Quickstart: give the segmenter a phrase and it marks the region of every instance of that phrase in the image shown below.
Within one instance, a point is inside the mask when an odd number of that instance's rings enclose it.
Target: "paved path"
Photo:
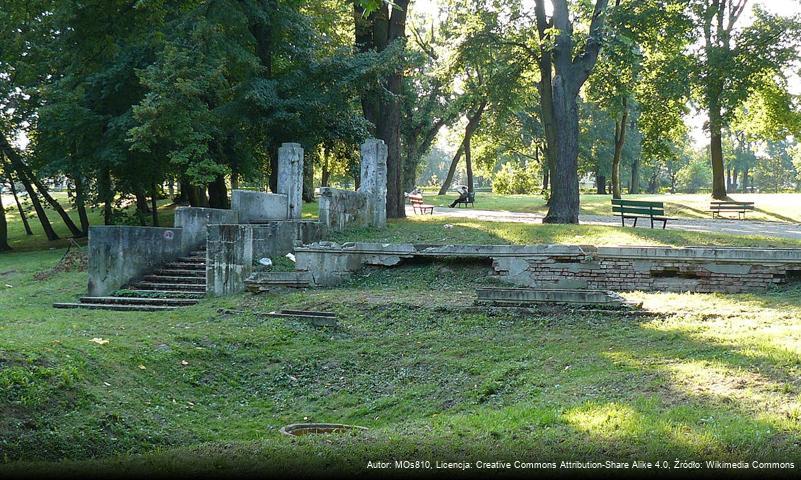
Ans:
[[[722,233],[744,235],[757,235],[801,240],[801,224],[744,220],[708,219],[679,219],[668,222],[667,229],[674,230]],[[458,208],[434,207],[434,216],[440,216],[458,218],[466,218],[484,221],[535,223],[541,223],[544,215],[536,213],[522,213],[503,211],[478,210],[471,208]],[[615,216],[587,215],[580,215],[579,221],[583,224],[620,226],[620,218]],[[649,222],[645,219],[641,219],[638,223],[638,228],[650,228]],[[406,206],[407,217],[415,215],[410,206]],[[628,226],[632,221],[627,221]]]

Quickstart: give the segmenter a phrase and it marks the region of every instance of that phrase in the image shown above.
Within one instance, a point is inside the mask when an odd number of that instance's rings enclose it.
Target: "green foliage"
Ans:
[[[690,193],[695,193],[703,189],[708,189],[711,184],[712,173],[709,165],[706,159],[696,157],[678,171],[677,177],[678,187],[680,191]]]
[[[494,175],[492,184],[493,192],[500,194],[532,194],[539,190],[541,186],[539,180],[538,171],[534,168],[526,166],[517,166],[511,163],[506,163]]]

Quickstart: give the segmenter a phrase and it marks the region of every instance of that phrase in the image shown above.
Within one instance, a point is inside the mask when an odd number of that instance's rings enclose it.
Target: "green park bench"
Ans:
[[[462,199],[461,198],[457,200],[457,202],[456,206],[464,205],[465,207],[469,204],[470,206],[474,206],[475,196],[475,192],[469,192],[466,198]]]
[[[654,221],[662,221],[664,230],[667,222],[670,218],[665,216],[664,206],[664,202],[659,202],[635,200],[612,199],[612,211],[621,217],[621,224],[625,227],[625,219],[634,219],[633,227],[636,227],[638,218],[650,218],[651,228],[654,228]]]
[[[714,200],[710,202],[710,209],[713,218],[722,218],[720,213],[727,212],[738,212],[738,219],[744,219],[746,211],[754,211],[755,209],[754,202],[723,201],[718,201]]]

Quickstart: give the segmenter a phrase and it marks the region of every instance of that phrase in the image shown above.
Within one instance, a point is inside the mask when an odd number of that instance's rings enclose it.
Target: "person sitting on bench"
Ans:
[[[458,203],[466,201],[468,197],[468,189],[466,186],[462,185],[457,187],[456,186],[456,191],[459,192],[460,196],[449,205],[450,208],[454,208]]]

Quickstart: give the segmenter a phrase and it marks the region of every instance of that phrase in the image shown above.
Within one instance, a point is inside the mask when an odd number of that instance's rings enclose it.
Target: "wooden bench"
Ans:
[[[712,200],[710,204],[710,209],[713,218],[720,217],[722,212],[738,212],[738,219],[744,219],[746,211],[754,211],[755,209],[754,202],[723,201]]]
[[[634,219],[633,227],[636,227],[638,218],[650,218],[651,228],[654,228],[654,221],[662,221],[664,230],[667,222],[670,218],[665,216],[664,206],[664,202],[658,202],[635,200],[612,199],[612,211],[621,217],[621,223],[625,228],[625,219]]]
[[[461,198],[456,201],[456,206],[463,205],[466,207],[469,203],[470,206],[474,206],[475,196],[475,192],[469,192],[466,198],[462,199]]]
[[[424,203],[422,195],[410,194],[407,196],[413,208],[414,214],[423,214],[428,213],[433,215],[433,206]]]

